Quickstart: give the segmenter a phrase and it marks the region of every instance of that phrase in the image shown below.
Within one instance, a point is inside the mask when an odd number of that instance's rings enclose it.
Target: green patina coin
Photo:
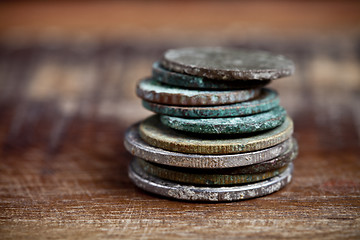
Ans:
[[[176,182],[181,183],[191,184],[198,185],[208,185],[215,186],[220,185],[224,186],[226,185],[243,184],[256,182],[260,181],[276,176],[285,171],[287,166],[282,167],[278,169],[266,172],[258,173],[240,174],[234,173],[230,173],[229,170],[219,170],[218,173],[205,173],[204,171],[197,173],[196,171],[184,168],[167,167],[150,163],[136,157],[135,159],[145,172],[151,175],[159,178]]]
[[[159,62],[154,62],[152,69],[152,77],[156,80],[167,84],[186,88],[199,89],[220,89],[224,90],[233,89],[245,89],[260,88],[270,83],[270,80],[254,80],[232,81],[226,81],[210,79],[202,77],[199,77],[181,73],[170,71],[162,67]]]
[[[150,145],[156,147],[176,152],[206,154],[231,154],[245,152],[249,152],[263,149],[274,146],[288,139],[293,134],[293,122],[288,116],[283,123],[278,127],[271,130],[260,132],[256,134],[246,135],[242,134],[228,135],[209,135],[185,133],[177,131],[165,126],[161,123],[158,115],[154,115],[142,121],[139,127],[139,132],[142,139]]]
[[[160,114],[178,117],[191,118],[210,118],[229,117],[250,115],[258,113],[267,111],[279,105],[279,101],[278,94],[273,90],[264,88],[262,89],[259,97],[253,100],[240,103],[231,104],[227,105],[213,106],[193,106],[189,107],[185,106],[174,106],[162,104],[153,103],[145,101],[141,102],[146,109]]]
[[[202,47],[198,48],[190,48],[174,49],[166,51],[161,61],[161,65],[168,70],[200,77],[219,80],[271,80],[291,75],[295,69],[293,62],[281,55],[272,54],[268,52],[251,50],[214,47]]]
[[[257,97],[260,93],[260,89],[237,90],[217,91],[205,91],[185,89],[164,84],[149,78],[143,80],[138,83],[136,91],[137,95],[144,100],[151,102],[153,102],[171,105],[184,105],[188,106],[205,105],[219,105],[236,103],[250,100]]]
[[[229,134],[250,133],[262,131],[272,129],[282,124],[285,120],[286,116],[286,112],[284,108],[278,106],[269,111],[252,115],[239,117],[223,118],[213,118],[191,119],[183,118],[161,115],[160,119],[163,124],[174,129],[183,131],[196,133],[215,134]]]

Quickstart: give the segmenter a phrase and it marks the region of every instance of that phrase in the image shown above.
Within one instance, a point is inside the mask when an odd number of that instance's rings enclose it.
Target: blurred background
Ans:
[[[283,105],[293,114],[308,113],[306,109],[310,101],[315,101],[318,105],[339,104],[347,97],[359,94],[360,82],[360,3],[353,1],[199,1],[12,1],[0,3],[0,98],[2,111],[9,110],[9,105],[15,112],[14,119],[10,120],[11,134],[18,134],[24,121],[37,122],[39,117],[48,113],[59,121],[76,115],[108,118],[116,118],[125,124],[129,124],[140,119],[149,114],[141,105],[135,94],[135,84],[141,78],[150,75],[152,62],[156,61],[166,49],[187,46],[221,46],[242,47],[267,50],[286,55],[294,60],[297,66],[296,74],[292,77],[274,81],[272,86],[280,91]]]

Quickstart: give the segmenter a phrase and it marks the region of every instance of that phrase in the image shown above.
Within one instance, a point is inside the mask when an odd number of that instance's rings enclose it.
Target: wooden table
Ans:
[[[270,50],[288,55],[297,63],[296,74],[290,78],[275,81],[270,85],[280,92],[281,102],[295,122],[295,136],[298,141],[300,150],[291,184],[278,192],[262,198],[229,203],[195,203],[170,200],[141,191],[132,184],[127,175],[127,167],[132,156],[124,150],[123,141],[125,128],[151,114],[144,110],[135,95],[135,84],[138,79],[150,74],[151,63],[160,57],[165,48],[184,45],[174,38],[151,41],[144,39],[130,41],[117,38],[104,41],[98,38],[43,38],[25,43],[15,35],[0,42],[0,239],[122,239],[126,238],[143,239],[274,239],[285,238],[310,239],[314,238],[337,239],[360,239],[360,60],[358,38],[348,34],[324,39],[319,35],[299,38],[261,38],[231,41],[220,39],[214,40],[216,44]],[[203,38],[196,44],[207,44]]]

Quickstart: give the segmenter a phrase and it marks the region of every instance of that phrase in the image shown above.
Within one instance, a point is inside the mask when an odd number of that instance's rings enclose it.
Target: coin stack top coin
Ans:
[[[137,86],[136,93],[143,101],[143,106],[156,114],[129,128],[125,137],[125,147],[135,157],[129,167],[129,176],[138,187],[150,192],[172,198],[199,201],[232,201],[263,196],[278,190],[290,182],[293,169],[292,161],[296,158],[298,150],[297,141],[292,137],[293,123],[285,109],[279,105],[279,97],[275,90],[263,88],[273,80],[290,75],[294,72],[294,63],[283,56],[261,51],[225,48],[204,47],[175,49],[166,51],[161,59],[153,64],[153,75],[140,81]]]

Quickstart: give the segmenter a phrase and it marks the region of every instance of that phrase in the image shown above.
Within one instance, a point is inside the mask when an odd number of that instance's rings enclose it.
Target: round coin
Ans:
[[[144,101],[142,103],[145,108],[149,110],[160,114],[178,117],[193,118],[210,118],[229,117],[250,115],[258,113],[267,111],[279,105],[279,101],[278,94],[274,90],[263,88],[260,93],[259,97],[253,100],[244,102],[226,105],[216,106],[194,106],[190,107],[184,106],[174,106],[155,103]]]
[[[263,149],[274,146],[286,140],[292,135],[293,129],[293,122],[288,116],[282,125],[274,129],[250,135],[228,135],[224,136],[220,135],[213,135],[185,134],[162,125],[157,114],[144,120],[139,127],[139,132],[142,139],[149,144],[156,147],[176,152],[203,154],[230,154],[254,151]]]
[[[197,173],[193,171],[185,171],[190,169],[182,168],[166,168],[160,165],[156,165],[138,158],[134,159],[146,173],[159,178],[176,182],[197,185],[221,186],[250,183],[261,181],[278,175],[286,170],[286,166],[282,167],[278,169],[266,172],[259,173],[239,174],[235,174],[219,173],[205,174],[207,173]]]
[[[224,168],[229,168],[252,165],[273,159],[277,157],[292,148],[294,140],[291,138],[274,146],[256,151],[241,153],[220,155],[214,155],[194,154],[174,152],[152,146],[142,140],[138,132],[139,124],[135,124],[126,131],[124,143],[127,150],[133,155],[151,162],[171,166],[193,168],[211,169]]]
[[[255,183],[238,186],[224,187],[207,187],[186,185],[160,179],[150,175],[145,172],[133,160],[129,167],[129,176],[136,186],[146,191],[166,197],[190,201],[211,201],[215,202],[234,201],[258,197],[264,196],[270,194],[279,190],[285,186],[291,181],[293,168],[292,164],[282,173],[279,175],[266,180]]]
[[[154,62],[152,69],[152,77],[156,80],[170,85],[177,86],[185,88],[200,89],[216,89],[220,90],[220,89],[224,90],[233,89],[245,89],[260,88],[270,83],[270,80],[254,80],[232,81],[225,81],[210,79],[207,78],[188,75],[186,74],[169,71],[162,67],[159,62]]]
[[[200,77],[202,77],[219,80],[271,80],[291,75],[295,69],[293,62],[281,55],[275,55],[268,52],[240,49],[236,49],[216,47],[202,47],[198,48],[189,48],[175,49],[166,51],[161,61],[161,65],[168,70]]]
[[[228,134],[251,133],[272,129],[282,124],[285,120],[286,116],[286,112],[284,108],[278,106],[269,111],[252,115],[239,117],[223,118],[211,118],[191,119],[175,117],[165,115],[161,115],[160,119],[163,124],[174,129],[189,132],[195,133],[212,134]]]
[[[257,97],[260,93],[260,89],[237,90],[217,91],[205,91],[185,89],[164,84],[156,81],[152,79],[148,78],[143,80],[138,83],[136,91],[137,95],[144,100],[151,102],[153,102],[171,105],[184,105],[188,106],[205,105],[219,105],[236,103],[245,101],[250,100]]]

